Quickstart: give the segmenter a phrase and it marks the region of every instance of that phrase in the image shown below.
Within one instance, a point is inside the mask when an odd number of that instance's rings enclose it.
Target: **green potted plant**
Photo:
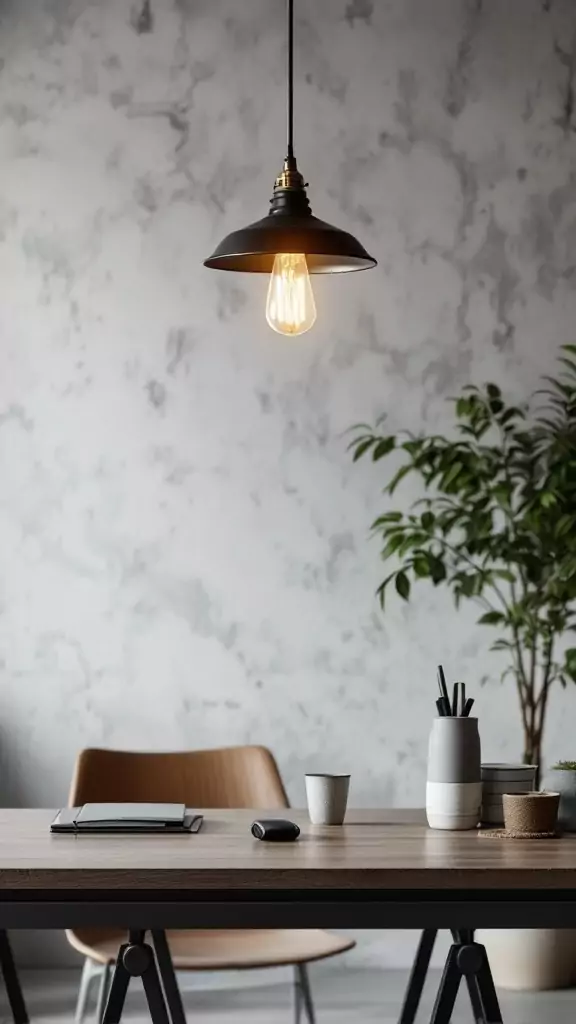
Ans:
[[[372,524],[387,571],[376,593],[384,611],[391,592],[408,602],[416,585],[430,584],[450,589],[457,607],[465,600],[480,605],[479,623],[496,631],[490,648],[503,654],[502,679],[511,679],[517,692],[523,733],[523,761],[542,766],[542,745],[551,688],[576,683],[576,649],[567,639],[576,628],[576,346],[565,346],[560,356],[557,376],[544,378],[542,387],[524,408],[507,402],[496,384],[466,387],[454,402],[455,420],[453,437],[385,432],[385,421],[356,427],[351,445],[354,460],[370,458],[380,473],[385,465],[384,486],[385,506]],[[510,930],[482,935],[490,951],[496,983],[511,988],[554,988],[576,983],[576,933]],[[423,492],[408,508],[391,504],[401,482],[409,475],[420,480]]]
[[[384,490],[386,505],[371,527],[380,540],[382,560],[390,567],[377,592],[383,610],[391,590],[408,602],[415,586],[426,583],[451,589],[457,608],[464,599],[476,602],[482,610],[478,622],[497,631],[491,649],[504,653],[503,678],[511,677],[518,695],[524,740],[523,761],[541,766],[542,742],[551,687],[576,682],[576,647],[564,644],[569,632],[576,630],[576,346],[563,347],[557,378],[548,377],[526,408],[507,403],[497,385],[467,386],[455,400],[455,436],[385,433],[383,420],[374,427],[358,425],[350,446],[355,460],[369,457],[379,468],[386,463]],[[423,494],[407,509],[393,508],[391,500],[401,482],[410,474],[421,479]]]
[[[560,792],[560,801],[558,819],[560,827],[566,831],[576,831],[576,761],[558,761],[551,769],[547,780],[549,789]]]

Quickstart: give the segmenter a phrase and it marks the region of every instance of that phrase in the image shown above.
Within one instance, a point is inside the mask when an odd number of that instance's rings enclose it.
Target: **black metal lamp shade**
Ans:
[[[204,261],[204,266],[214,269],[239,272],[272,274],[276,256],[280,254],[301,254],[305,256],[309,274],[326,274],[356,271],[374,267],[376,262],[354,236],[313,216],[306,193],[306,184],[298,169],[294,153],[293,140],[294,0],[287,0],[288,57],[287,74],[288,89],[287,94],[287,153],[282,171],[276,179],[268,216],[226,236],[209,258]]]
[[[311,213],[272,213],[258,221],[225,237],[205,263],[206,267],[222,270],[253,273],[271,273],[276,255],[280,253],[301,253],[305,255],[309,273],[325,274],[357,271],[374,267],[376,262],[354,236],[314,217]]]

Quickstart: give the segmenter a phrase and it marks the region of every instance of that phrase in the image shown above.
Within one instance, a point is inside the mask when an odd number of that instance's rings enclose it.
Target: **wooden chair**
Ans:
[[[214,750],[167,753],[140,753],[95,749],[83,750],[78,758],[70,793],[70,807],[89,802],[121,802],[142,801],[183,803],[192,808],[248,808],[274,810],[288,807],[287,796],[274,758],[268,750],[258,745]],[[167,932],[167,938],[176,970],[208,971],[294,966],[294,1004],[296,1024],[304,1010],[310,1024],[314,1024],[315,1016],[306,963],[337,955],[353,947],[354,941],[319,930],[192,930]],[[117,929],[80,929],[66,932],[69,943],[85,957],[76,1011],[76,1024],[83,1021],[92,984],[99,977],[97,1009],[98,1024],[102,1021],[114,963],[125,934]]]

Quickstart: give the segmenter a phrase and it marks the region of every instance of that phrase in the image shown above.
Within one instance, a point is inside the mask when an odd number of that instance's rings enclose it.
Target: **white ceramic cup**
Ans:
[[[319,825],[339,825],[343,823],[346,811],[350,779],[350,775],[310,774],[306,774],[305,781],[309,815],[312,824]]]

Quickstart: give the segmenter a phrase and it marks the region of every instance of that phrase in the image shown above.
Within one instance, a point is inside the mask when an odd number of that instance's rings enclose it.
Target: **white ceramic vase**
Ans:
[[[480,743],[477,718],[451,716],[435,718],[430,735],[426,795],[426,810],[428,823],[431,828],[446,830],[463,830],[475,828],[479,823],[482,791],[480,768]]]
[[[496,988],[520,991],[540,991],[573,987],[576,983],[576,930],[534,929],[505,929],[497,930],[488,929],[476,931],[476,940],[486,947]]]

